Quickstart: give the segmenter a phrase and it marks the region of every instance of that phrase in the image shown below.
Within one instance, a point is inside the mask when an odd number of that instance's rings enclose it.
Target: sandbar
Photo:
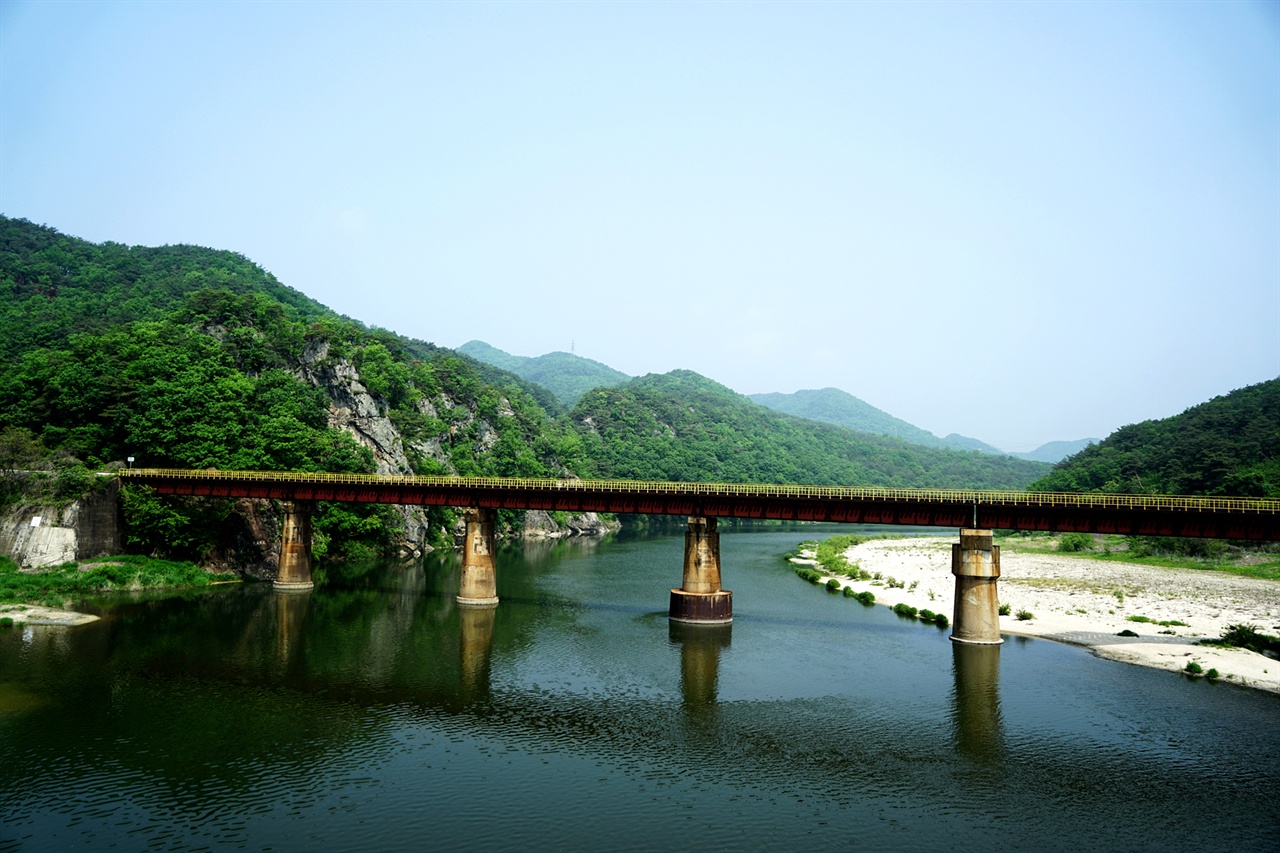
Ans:
[[[1245,649],[1198,645],[1200,640],[1219,638],[1230,624],[1251,624],[1265,634],[1280,635],[1280,581],[1249,578],[1219,571],[1165,568],[1055,554],[1021,552],[1005,547],[1000,554],[999,602],[1009,605],[1010,615],[1000,617],[1000,633],[1047,639],[1087,647],[1104,658],[1181,673],[1191,661],[1205,672],[1215,668],[1223,681],[1280,694],[1280,661]],[[951,539],[942,537],[871,540],[848,549],[846,557],[866,571],[883,577],[878,581],[856,581],[836,575],[840,585],[873,592],[877,603],[891,607],[898,603],[953,616],[954,578],[951,574]],[[813,565],[812,554],[803,554],[794,561]],[[1116,636],[1124,630],[1134,631],[1138,637]],[[819,567],[824,585],[832,577]],[[889,579],[903,583],[903,587],[888,587]],[[1028,619],[1016,618],[1023,611],[1033,615]],[[1144,617],[1150,621],[1133,621],[1127,617]],[[1181,622],[1185,625],[1163,625],[1159,622]]]

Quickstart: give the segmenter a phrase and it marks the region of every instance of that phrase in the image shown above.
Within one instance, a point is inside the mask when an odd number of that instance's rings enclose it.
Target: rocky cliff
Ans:
[[[113,481],[106,489],[92,492],[65,506],[14,505],[8,508],[0,519],[0,551],[23,567],[38,568],[121,553],[123,549],[123,536],[118,497],[118,483]]]

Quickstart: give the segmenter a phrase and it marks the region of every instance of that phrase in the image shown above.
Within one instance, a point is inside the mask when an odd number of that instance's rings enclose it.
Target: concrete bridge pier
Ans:
[[[495,551],[495,509],[482,507],[465,509],[466,529],[460,591],[456,599],[459,605],[470,607],[495,607],[499,601],[496,592]]]
[[[1000,574],[999,559],[999,546],[994,546],[992,530],[984,529],[960,529],[960,543],[952,545],[952,573],[956,576],[952,642],[995,646],[1003,642],[999,630],[997,583]]]
[[[279,591],[308,591],[314,588],[311,569],[312,517],[315,505],[309,501],[282,501],[282,542],[277,575],[273,585]]]
[[[669,615],[672,620],[693,624],[724,624],[732,621],[732,593],[721,588],[719,538],[714,517],[689,517],[686,535],[682,588],[671,590]]]

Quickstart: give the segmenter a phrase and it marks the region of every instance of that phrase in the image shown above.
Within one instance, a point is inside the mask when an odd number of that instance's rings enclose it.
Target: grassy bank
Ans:
[[[1183,539],[1170,537],[1132,537],[1117,535],[1016,533],[997,536],[996,541],[1003,549],[1014,552],[1059,555],[1106,562],[1129,563],[1148,566],[1224,572],[1259,579],[1280,580],[1280,546],[1276,543],[1247,544],[1218,540]]]
[[[0,556],[0,603],[37,604],[52,607],[64,607],[71,600],[98,593],[150,589],[203,587],[215,582],[237,579],[234,575],[214,575],[190,562],[175,562],[134,555],[101,558],[80,563],[70,562],[57,567],[36,571],[21,571],[11,559]]]

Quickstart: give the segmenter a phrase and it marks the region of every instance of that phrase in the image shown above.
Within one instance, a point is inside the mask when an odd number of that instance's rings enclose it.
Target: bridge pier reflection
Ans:
[[[669,641],[681,646],[681,690],[685,706],[691,710],[704,709],[715,705],[718,694],[718,670],[721,651],[730,645],[732,628],[731,624],[722,623],[716,626],[694,626],[684,622],[673,620],[669,623]]]
[[[672,620],[696,624],[725,624],[732,620],[732,593],[721,588],[719,538],[714,517],[689,517],[685,543],[683,579],[681,588],[671,590],[669,615]]]
[[[994,761],[1000,757],[1003,747],[1003,729],[998,690],[1000,650],[999,646],[957,643],[953,645],[953,667],[955,683],[953,724],[957,751],[984,762]]]
[[[286,500],[281,502],[283,514],[282,525],[282,542],[277,574],[274,584],[275,589],[282,591],[307,591],[313,588],[311,565],[312,524],[313,501],[290,501]]]
[[[494,531],[496,511],[491,508],[480,507],[465,509],[466,528],[460,589],[457,599],[458,604],[469,607],[495,607],[499,601],[496,593],[495,549],[495,535]]]
[[[489,679],[496,611],[496,606],[483,607],[460,607],[458,611],[461,682],[463,699],[468,702],[486,698],[489,694]]]
[[[1000,574],[999,559],[999,546],[994,545],[992,531],[988,529],[967,529],[960,529],[960,543],[952,545],[952,573],[956,576],[952,641],[958,643],[997,645],[1003,642],[999,630],[997,583]]]
[[[303,645],[303,633],[311,595],[305,594],[279,594],[274,596],[277,659],[280,666],[281,675],[288,674]]]

